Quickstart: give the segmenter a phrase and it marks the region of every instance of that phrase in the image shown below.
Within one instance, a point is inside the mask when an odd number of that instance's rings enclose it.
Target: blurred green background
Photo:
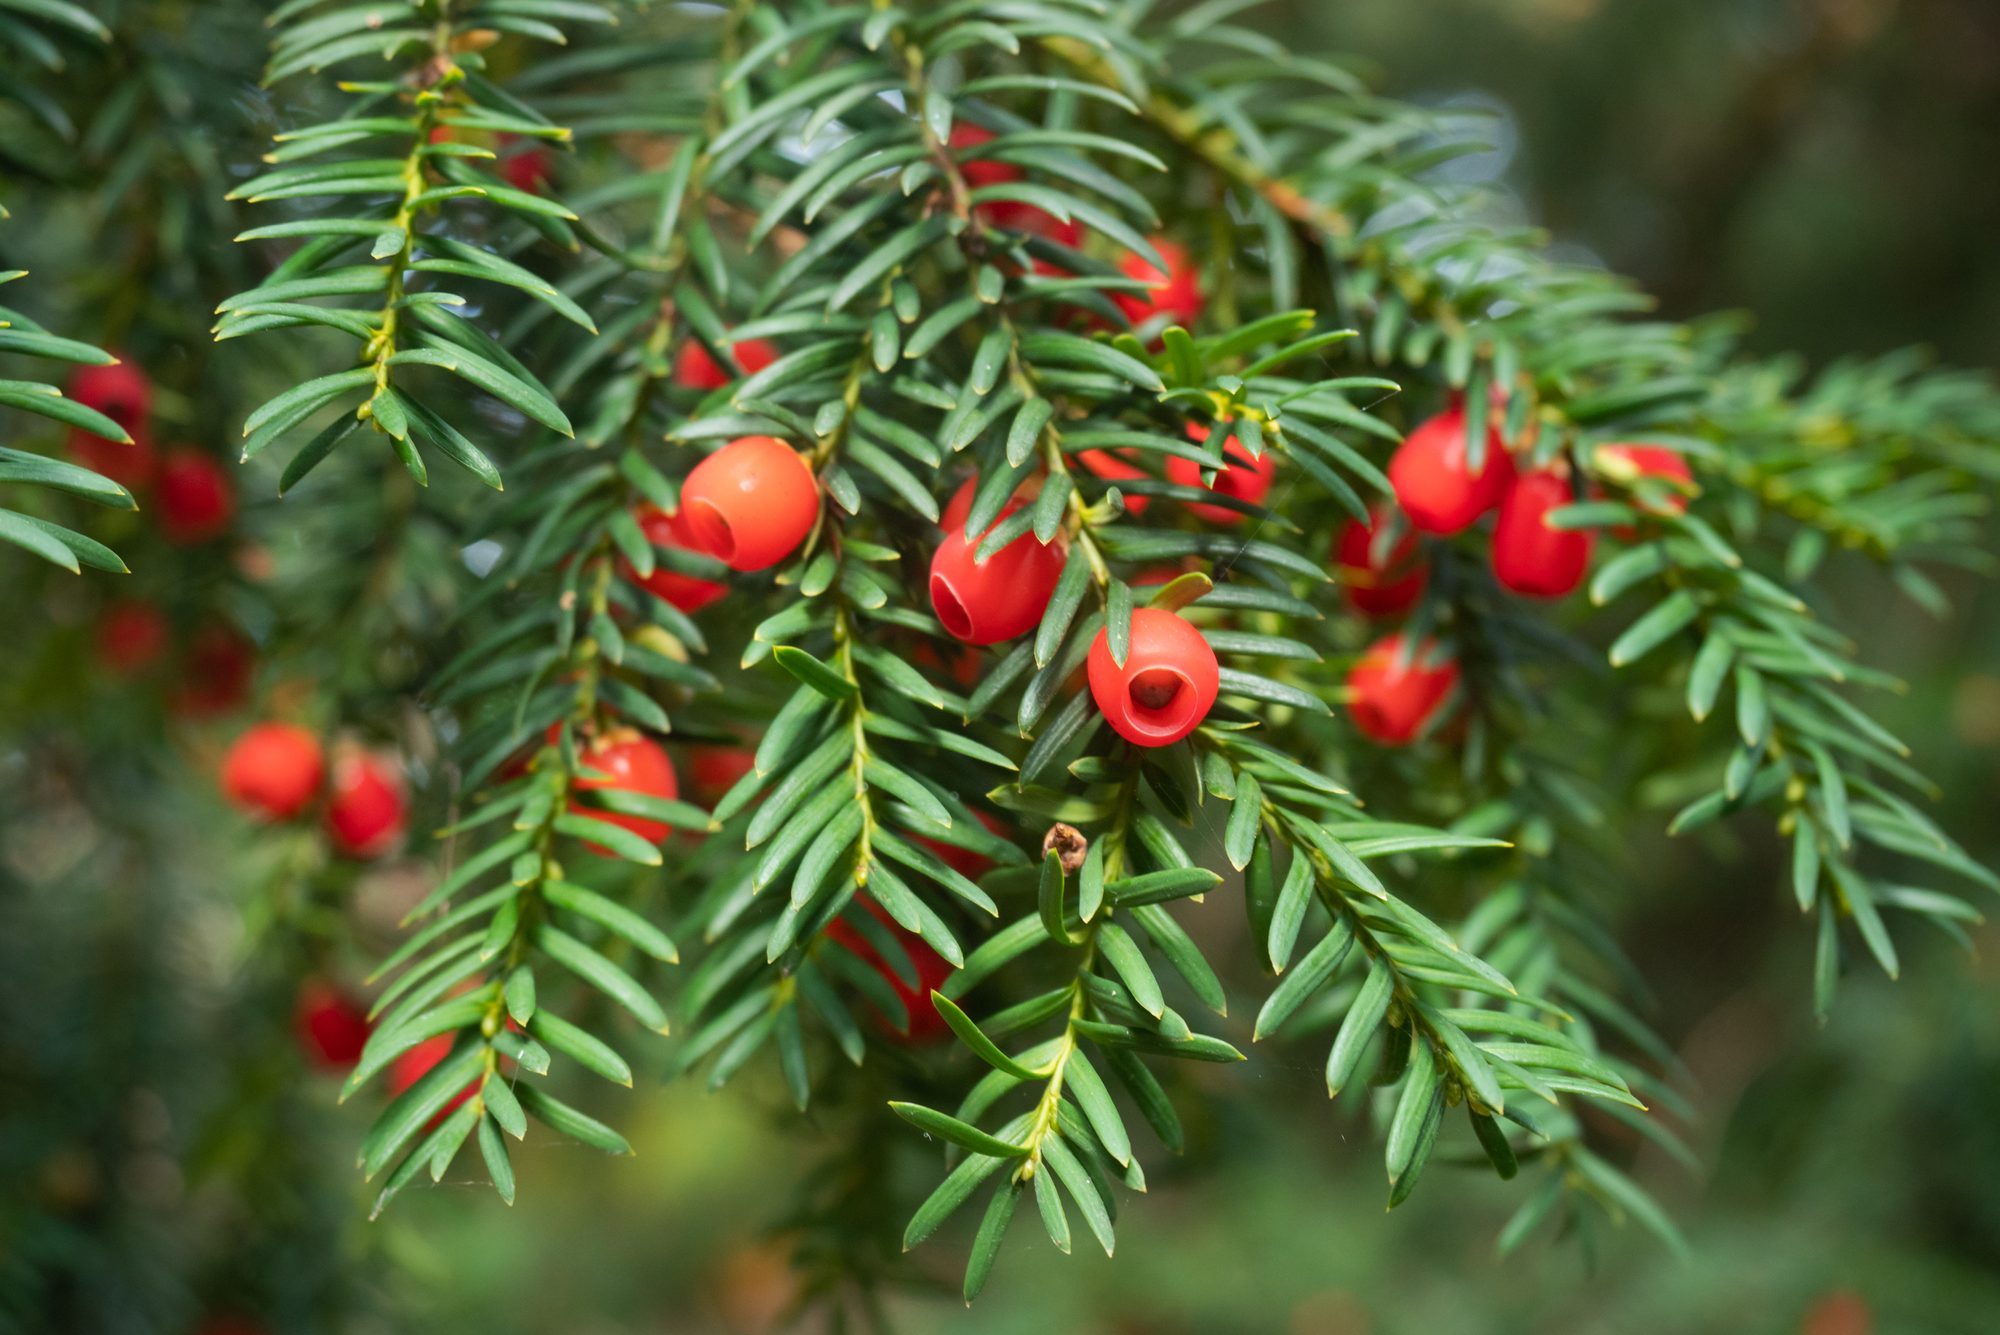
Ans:
[[[1521,1195],[1480,1170],[1435,1174],[1406,1206],[1386,1216],[1379,1154],[1350,1109],[1325,1107],[1318,1053],[1257,1050],[1195,1118],[1186,1160],[1149,1159],[1152,1191],[1121,1214],[1120,1257],[1055,1258],[1034,1229],[1015,1230],[982,1304],[967,1313],[954,1294],[968,1219],[906,1264],[937,1283],[888,1296],[900,1329],[981,1332],[1633,1332],[1987,1332],[2000,1328],[2000,937],[1984,927],[1972,958],[1946,940],[1904,940],[1905,982],[1857,972],[1824,1029],[1809,1012],[1810,932],[1793,917],[1770,832],[1744,824],[1708,841],[1631,849],[1623,935],[1661,999],[1653,1018],[1686,1062],[1700,1119],[1685,1128],[1698,1168],[1635,1145],[1632,1169],[1686,1230],[1685,1259],[1637,1229],[1599,1230],[1496,1257],[1494,1237]],[[0,1060],[0,1103],[57,1098],[78,1143],[0,1145],[0,1331],[53,1282],[79,1330],[187,1330],[243,1313],[281,1331],[757,1332],[776,1328],[795,1291],[779,1226],[801,1181],[850,1127],[795,1118],[755,1076],[716,1096],[690,1084],[643,1091],[621,1114],[639,1158],[617,1162],[547,1140],[519,1157],[522,1202],[511,1210],[470,1182],[410,1193],[387,1222],[363,1225],[364,1191],[344,1170],[367,1110],[333,1110],[336,1080],[322,1077],[299,1099],[257,1101],[289,1118],[243,1198],[214,1186],[245,1131],[220,1114],[244,1091],[216,1084],[213,1053],[253,1037],[221,1006],[245,931],[217,886],[244,873],[197,831],[237,827],[204,792],[144,808],[143,845],[186,851],[146,876],[112,876],[121,788],[148,785],[176,758],[139,743],[119,767],[29,773],[0,751],[0,788],[74,817],[0,850],[0,935],[35,944],[0,981],[0,1007],[22,1027],[9,1042],[74,1054],[41,1081]],[[1550,224],[1568,250],[1640,277],[1673,315],[1752,307],[1755,346],[1825,358],[1921,341],[1960,365],[2000,361],[2000,4],[1971,0],[1296,0],[1266,17],[1297,44],[1351,52],[1397,95],[1493,107],[1499,151],[1468,169],[1498,173],[1520,215]],[[1847,619],[1912,687],[1883,720],[1912,743],[1945,793],[1939,814],[1987,864],[2000,863],[2000,595],[1970,580],[1952,584],[1958,611],[1940,623],[1863,577],[1842,592]],[[831,1241],[886,1263],[912,1200],[882,1201],[878,1232]],[[923,1150],[883,1117],[874,1154],[913,1162]],[[260,1096],[299,1077],[277,1068],[239,1073]]]

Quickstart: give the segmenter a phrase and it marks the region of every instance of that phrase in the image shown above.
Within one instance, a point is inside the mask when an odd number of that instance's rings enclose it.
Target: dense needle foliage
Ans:
[[[600,5],[579,0],[292,0],[271,11],[267,105],[231,100],[255,53],[240,6],[117,4],[112,33],[70,5],[0,0],[0,32],[35,77],[8,90],[51,142],[80,140],[105,192],[93,224],[128,242],[90,338],[155,376],[173,429],[239,452],[284,498],[244,517],[257,546],[171,594],[179,655],[214,614],[254,623],[267,660],[254,710],[398,752],[437,845],[395,931],[341,914],[355,870],[310,829],[277,830],[255,971],[272,997],[372,953],[371,1030],[342,1092],[382,1106],[358,1153],[380,1212],[409,1184],[476,1161],[508,1200],[527,1122],[620,1154],[618,1086],[665,1068],[718,1086],[756,1064],[776,1069],[799,1111],[835,1109],[855,1162],[801,1192],[802,1260],[835,1287],[894,1266],[852,1229],[881,1137],[927,1135],[943,1150],[927,1194],[899,1201],[913,1247],[966,1207],[964,1295],[980,1291],[1010,1225],[1105,1249],[1149,1162],[1181,1148],[1188,1101],[1222,1096],[1253,1043],[1308,1052],[1377,1129],[1392,1207],[1451,1156],[1524,1180],[1503,1244],[1601,1212],[1677,1235],[1600,1142],[1628,1126],[1678,1151],[1674,1058],[1641,1019],[1643,984],[1600,923],[1611,839],[1668,817],[1674,833],[1727,819],[1776,826],[1792,851],[1784,885],[1818,951],[1810,1004],[1828,1010],[1846,968],[1896,970],[1904,921],[1963,931],[1967,886],[2000,886],[1923,812],[1930,784],[1870,704],[1892,681],[1816,609],[1815,577],[1831,561],[1873,562],[1885,596],[1941,601],[1928,569],[1984,565],[1977,519],[2000,458],[2000,399],[1988,381],[1899,354],[1806,372],[1739,353],[1729,322],[1670,324],[1616,276],[1551,259],[1540,234],[1495,226],[1445,168],[1482,145],[1480,118],[1384,100],[1344,68],[1257,30],[1243,4],[1108,0]],[[1400,441],[1439,416],[1466,459],[1560,480],[1547,531],[1589,535],[1587,582],[1570,598],[1523,599],[1485,526],[1420,536],[1421,589],[1383,626],[1343,535],[1407,488],[1388,475]],[[143,434],[49,383],[113,357],[6,310],[0,351],[40,360],[41,379],[0,382],[23,446],[0,450],[0,537],[62,567],[147,573],[144,516],[97,521],[56,492],[130,511],[134,491],[60,458],[64,433]],[[744,437],[775,437],[806,461],[819,497],[809,533],[772,567],[746,571],[666,522],[694,465]],[[1220,661],[1215,705],[1184,740],[1138,747],[1107,725],[1087,662],[1099,637],[1121,669],[1147,608],[1180,613]],[[932,550],[954,535],[983,557],[1029,542],[1056,553],[1047,605],[1019,638],[970,649],[931,590]],[[1453,663],[1449,687],[1402,738],[1357,721],[1363,650],[1391,627],[1404,639],[1375,669]],[[608,783],[611,751],[668,740],[681,783]],[[95,69],[113,89],[80,126],[50,92]],[[1635,445],[1687,463],[1687,486],[1631,464]],[[1363,551],[1372,566],[1409,530],[1390,517]],[[1270,484],[1235,492],[1215,480],[1263,467]]]

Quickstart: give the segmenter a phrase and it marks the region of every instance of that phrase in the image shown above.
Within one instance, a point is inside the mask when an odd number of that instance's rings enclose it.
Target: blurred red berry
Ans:
[[[1216,474],[1212,489],[1202,481],[1203,464],[1178,455],[1168,456],[1165,466],[1166,479],[1177,485],[1216,492],[1247,503],[1261,505],[1270,492],[1276,474],[1276,459],[1269,450],[1253,459],[1243,445],[1232,436],[1225,444],[1224,457],[1229,463]],[[1209,523],[1221,525],[1238,525],[1247,517],[1242,512],[1221,506],[1191,501],[1187,507],[1192,514]],[[1213,428],[1199,423],[1188,423],[1186,434],[1198,444],[1210,440]]]
[[[1854,1289],[1841,1288],[1830,1291],[1813,1303],[1801,1320],[1799,1335],[1872,1335],[1876,1328],[1875,1316],[1867,1299]]]
[[[149,380],[130,361],[108,366],[79,366],[72,372],[67,389],[67,397],[112,419],[131,439],[130,444],[76,427],[69,428],[67,450],[77,462],[135,493],[151,484],[158,465],[149,425],[152,391]]]
[[[446,1033],[423,1040],[397,1057],[389,1066],[386,1084],[387,1093],[392,1098],[402,1095],[426,1076],[451,1054],[454,1044],[454,1035]],[[481,1088],[482,1077],[476,1075],[462,1090],[442,1107],[427,1124],[427,1129],[433,1129]]]
[[[1132,479],[1147,479],[1153,476],[1132,460],[1133,450],[1090,449],[1078,452],[1076,458],[1093,476],[1115,485]],[[1126,511],[1135,516],[1143,514],[1150,500],[1147,496],[1120,489]]]
[[[1403,663],[1405,636],[1396,633],[1378,641],[1365,652],[1348,674],[1349,712],[1358,731],[1378,743],[1391,746],[1408,745],[1424,733],[1455,691],[1460,677],[1458,665],[1427,638]]]
[[[359,1059],[371,1029],[366,1007],[335,985],[323,979],[310,979],[300,987],[294,1010],[295,1027],[301,1047],[316,1064],[331,1069],[350,1069]]]
[[[74,427],[70,430],[67,448],[74,461],[137,494],[149,487],[157,474],[159,465],[149,426],[141,425],[131,430],[131,443],[114,442]]]
[[[1492,563],[1496,579],[1503,587],[1528,597],[1561,598],[1576,590],[1587,572],[1596,536],[1591,529],[1559,529],[1547,523],[1549,514],[1575,500],[1569,479],[1551,469],[1519,475],[1509,488],[1501,504],[1493,538]]]
[[[1142,280],[1155,285],[1148,291],[1128,291],[1112,293],[1112,298],[1133,325],[1138,326],[1163,315],[1169,324],[1192,326],[1203,310],[1203,299],[1198,272],[1185,248],[1163,237],[1153,237],[1153,245],[1167,265],[1164,270],[1135,254],[1128,254],[1119,264],[1120,271],[1127,277]]]
[[[578,794],[601,790],[615,790],[668,799],[679,798],[679,786],[672,763],[664,749],[651,739],[630,728],[611,730],[581,750],[580,758],[586,773],[576,779],[572,787]],[[597,807],[587,807],[573,800],[570,808],[588,817],[622,827],[657,847],[664,841],[672,828],[663,822]],[[599,855],[612,856],[607,849],[588,842],[584,847]]]
[[[915,665],[928,671],[946,675],[959,687],[968,689],[976,685],[982,674],[983,656],[976,646],[962,644],[943,652],[929,640],[918,640],[909,651],[909,659]]]
[[[166,650],[170,636],[170,625],[163,613],[152,604],[137,599],[121,599],[106,605],[95,630],[95,652],[98,663],[110,675],[126,678],[136,677],[157,664]]]
[[[864,960],[891,985],[908,1014],[907,1029],[897,1030],[887,1015],[881,1016],[882,1023],[905,1044],[915,1045],[934,1041],[948,1034],[949,1028],[930,1000],[930,993],[943,985],[953,972],[953,966],[917,935],[898,925],[872,898],[857,895],[856,902],[884,926],[903,949],[916,975],[916,986],[910,986],[899,971],[888,964],[858,929],[838,918],[826,928],[826,937]]]
[[[1085,235],[1083,225],[1074,220],[1065,221],[1040,206],[1019,201],[998,201],[981,207],[983,216],[995,226],[1040,236],[1072,249],[1081,248]],[[1054,274],[1063,271],[1038,260],[1035,267],[1039,273]]]
[[[161,529],[168,541],[180,545],[194,545],[215,539],[227,530],[235,510],[234,486],[222,465],[210,455],[184,447],[168,452],[160,464],[154,503]]]
[[[1484,458],[1476,474],[1470,467],[1465,413],[1456,407],[1427,420],[1410,433],[1389,461],[1388,474],[1399,504],[1417,530],[1446,537],[1461,531],[1499,503],[1514,474],[1513,462],[1497,429],[1488,425]]]
[[[689,338],[681,347],[674,364],[673,381],[683,387],[706,391],[717,389],[733,382],[737,377],[697,339]],[[746,375],[753,375],[769,366],[781,355],[775,345],[764,339],[751,339],[730,345],[730,351]]]
[[[130,435],[146,422],[151,413],[152,389],[149,379],[128,359],[112,365],[80,365],[71,374],[67,390],[67,397],[110,418]]]
[[[313,733],[296,725],[268,722],[252,726],[235,741],[224,756],[220,783],[225,796],[235,805],[258,818],[269,821],[286,820],[300,813],[316,797],[325,774],[322,747]]]
[[[1417,534],[1405,523],[1393,542],[1385,545],[1380,536],[1386,523],[1397,522],[1393,507],[1380,504],[1371,510],[1369,524],[1351,518],[1343,525],[1335,545],[1336,578],[1349,605],[1366,616],[1392,617],[1409,611],[1420,600],[1427,582],[1428,570],[1419,551]]]
[[[657,564],[650,575],[640,578],[630,564],[620,560],[620,570],[626,579],[646,589],[682,611],[692,613],[714,602],[729,592],[726,585],[668,569],[664,564]],[[699,552],[683,511],[672,514],[646,505],[636,515],[642,533],[655,547]]]
[[[201,719],[231,712],[247,701],[255,668],[255,646],[245,635],[226,623],[212,622],[196,631],[189,644],[184,663],[182,682],[173,694],[173,711],[186,718]]]
[[[504,133],[499,136],[499,173],[509,186],[524,192],[539,195],[544,194],[553,175],[554,155],[550,149],[539,141],[529,141],[526,147],[520,147],[523,141],[519,136]]]
[[[1619,443],[1598,446],[1594,453],[1594,465],[1597,472],[1634,492],[1633,499],[1644,509],[1656,514],[1678,515],[1686,512],[1691,496],[1700,493],[1686,455],[1663,446]],[[1630,540],[1637,531],[1627,525],[1614,530],[1618,537]],[[1656,480],[1647,485],[1645,479]]]
[[[336,850],[345,857],[364,860],[377,857],[393,848],[404,835],[409,807],[399,766],[386,758],[355,748],[344,748],[336,755],[324,818],[325,829]]]
[[[963,150],[975,149],[992,141],[997,136],[983,127],[967,122],[959,122],[953,126],[948,142],[949,147],[958,152],[960,173],[972,189],[1021,181],[1024,176],[1022,169],[1012,164],[964,156]]]
[[[702,805],[711,807],[740,780],[754,769],[755,751],[750,747],[701,744],[689,749],[689,779],[693,795]]]

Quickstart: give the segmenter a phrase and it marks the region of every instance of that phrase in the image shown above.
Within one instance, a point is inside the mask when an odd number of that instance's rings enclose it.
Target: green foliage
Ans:
[[[49,70],[60,70],[64,63],[62,48],[29,19],[38,19],[69,37],[106,38],[109,32],[86,9],[65,3],[9,0],[0,16],[0,50]],[[122,573],[127,568],[115,553],[89,536],[41,517],[0,504],[0,539],[78,574],[82,565]],[[40,488],[116,508],[137,508],[126,489],[83,467],[14,448],[0,447],[0,485]],[[122,427],[89,406],[66,398],[60,390],[37,379],[0,379],[0,408],[41,418],[128,444],[132,439]],[[11,306],[0,306],[0,352],[32,359],[39,365],[109,365],[116,359],[89,344],[57,336]],[[1,94],[60,134],[70,128],[60,108],[30,83],[10,81]],[[23,270],[0,272],[0,284],[26,277]]]
[[[1235,22],[1241,6],[1000,0],[904,6],[798,1],[620,9],[556,0],[412,0],[365,7],[297,0],[276,8],[268,83],[295,96],[263,167],[226,193],[254,210],[255,279],[218,304],[217,342],[288,330],[285,375],[266,375],[242,422],[244,460],[296,441],[276,490],[378,437],[398,463],[363,459],[286,500],[345,534],[370,524],[384,550],[336,576],[321,626],[364,645],[324,708],[334,722],[385,728],[385,694],[416,685],[445,855],[378,970],[373,1030],[343,1098],[439,1041],[450,1053],[384,1105],[359,1149],[378,1213],[409,1184],[472,1157],[508,1202],[528,1119],[610,1155],[631,1147],[567,1068],[625,1087],[664,1066],[720,1084],[768,1066],[799,1111],[846,1099],[857,1160],[900,1119],[937,1146],[936,1179],[902,1233],[908,1248],[967,1216],[966,1299],[988,1284],[1009,1229],[1032,1216],[1058,1249],[1115,1245],[1121,1188],[1143,1192],[1152,1146],[1179,1153],[1190,1108],[1268,1042],[1324,1055],[1326,1092],[1374,1123],[1391,1208],[1451,1157],[1530,1179],[1501,1247],[1595,1207],[1679,1243],[1673,1221],[1613,1162],[1606,1126],[1688,1153],[1657,1113],[1685,1111],[1671,1054],[1641,1018],[1642,987],[1597,915],[1614,843],[1642,805],[1675,805],[1674,834],[1756,810],[1791,843],[1788,891],[1816,929],[1815,1002],[1824,1013],[1855,944],[1893,976],[1899,918],[1961,934],[1976,910],[1913,872],[2000,886],[1913,801],[1930,789],[1866,694],[1897,686],[1822,618],[1811,581],[1826,561],[1857,552],[1925,607],[1943,603],[1928,567],[1986,567],[1978,523],[2000,433],[1993,386],[1902,354],[1805,373],[1740,356],[1722,325],[1667,323],[1622,279],[1552,259],[1539,235],[1482,223],[1480,197],[1442,169],[1482,145],[1477,121],[1380,99],[1344,69]],[[1504,595],[1465,541],[1427,543],[1434,579],[1406,631],[1447,640],[1465,670],[1463,728],[1396,755],[1370,748],[1334,709],[1363,627],[1337,606],[1330,540],[1388,489],[1383,464],[1406,430],[1457,398],[1476,459],[1494,424],[1528,464],[1562,464],[1596,489],[1557,522],[1636,531],[1597,563],[1586,610],[1543,613]],[[691,464],[741,435],[778,436],[805,456],[827,503],[801,549],[767,578],[647,541],[640,507],[672,509]],[[990,553],[1028,532],[1066,548],[1064,576],[1033,634],[953,675],[960,647],[929,612],[922,573],[945,498],[974,478],[964,534]],[[1111,736],[1077,677],[1099,632],[1122,659],[1139,596],[1186,613],[1221,659],[1221,701],[1190,738],[1144,752]],[[754,750],[754,765],[711,806],[607,788],[592,756],[626,729]],[[1192,251],[1208,291],[1198,328],[1125,319],[1164,240]],[[1599,449],[1655,443],[1688,456],[1702,492],[1682,514]],[[1230,449],[1278,460],[1278,489],[1254,503],[1168,480],[1171,459],[1212,478]],[[0,535],[71,567],[116,561],[82,534],[0,510]],[[132,499],[83,469],[7,449],[0,477],[129,506]],[[79,362],[108,359],[11,315],[0,349]],[[656,570],[728,583],[727,599],[694,616],[647,587]],[[956,1040],[953,1057],[904,1061],[912,1007],[929,1006]],[[504,495],[412,500],[441,455]],[[569,202],[509,182],[506,159],[573,146],[553,163]],[[0,402],[86,428],[85,411],[36,386],[0,387]],[[696,348],[724,370],[719,388],[676,373]],[[1137,473],[1108,484],[1089,458],[1115,449]],[[929,991],[912,939],[956,969]],[[1215,927],[1222,901],[1241,902],[1243,949]],[[1190,518],[1185,501],[1237,511],[1230,527]],[[419,591],[376,621],[395,573]],[[403,647],[395,684],[364,649]],[[761,370],[738,360],[754,339],[776,348]]]
[[[0,506],[0,539],[78,574],[83,564],[122,574],[127,567],[111,549],[80,532],[29,513]],[[132,509],[137,505],[125,488],[84,467],[27,451],[0,447],[0,484],[39,488],[75,496],[105,507]],[[54,386],[32,380],[0,380],[0,406],[131,444],[131,438],[123,428],[94,409],[66,397]],[[52,335],[22,314],[0,307],[0,349],[56,362],[107,365],[115,360],[94,347]],[[9,279],[24,276],[18,271],[3,277]]]

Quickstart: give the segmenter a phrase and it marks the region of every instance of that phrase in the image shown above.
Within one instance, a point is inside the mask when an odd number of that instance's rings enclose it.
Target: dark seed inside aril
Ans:
[[[1134,703],[1143,709],[1156,711],[1166,708],[1178,694],[1184,684],[1178,675],[1161,669],[1151,669],[1139,673],[1132,680],[1130,694]]]

